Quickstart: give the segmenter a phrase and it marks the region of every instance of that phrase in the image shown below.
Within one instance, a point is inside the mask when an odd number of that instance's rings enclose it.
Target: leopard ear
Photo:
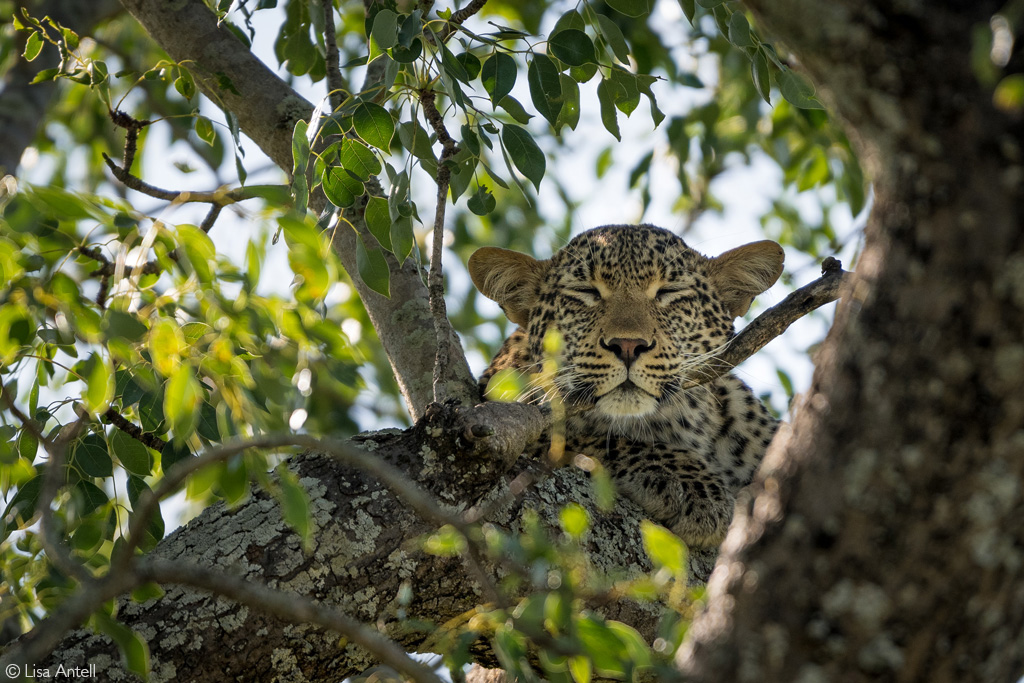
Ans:
[[[752,243],[730,250],[717,257],[710,260],[709,275],[713,285],[729,312],[735,317],[743,316],[747,312],[754,297],[771,287],[779,278],[783,270],[784,252],[780,245],[772,241],[765,240]]]
[[[469,260],[468,267],[472,281],[479,291],[487,297],[499,303],[510,321],[525,327],[529,319],[530,313],[537,301],[539,288],[551,261],[540,261],[526,254],[496,247],[483,247],[472,254]]]

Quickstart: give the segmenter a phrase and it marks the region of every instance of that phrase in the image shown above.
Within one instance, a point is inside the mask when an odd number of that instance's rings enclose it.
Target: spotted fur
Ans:
[[[686,381],[700,377],[712,355],[722,349],[734,335],[734,318],[745,313],[753,297],[771,286],[782,272],[783,252],[774,242],[756,242],[711,259],[697,253],[671,232],[650,225],[598,227],[578,236],[549,260],[538,260],[521,253],[489,247],[478,250],[470,260],[470,273],[479,291],[500,303],[511,321],[521,325],[507,340],[481,379],[483,387],[495,372],[509,367],[534,372],[544,358],[543,343],[548,330],[556,330],[562,337],[561,368],[553,383],[566,409],[567,449],[597,458],[609,470],[619,490],[637,502],[652,519],[669,527],[693,548],[715,548],[722,540],[732,517],[736,493],[751,480],[778,423],[744,383],[730,374],[685,390]],[[540,391],[530,398],[542,402],[551,398]]]

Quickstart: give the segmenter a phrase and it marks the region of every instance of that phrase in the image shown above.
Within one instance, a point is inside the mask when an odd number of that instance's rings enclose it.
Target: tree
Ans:
[[[31,12],[19,15],[26,59],[53,43],[59,67],[46,74],[92,86],[66,92],[55,106],[88,111],[66,127],[83,141],[112,138],[114,128],[82,101],[114,104],[125,89],[106,66],[116,61],[143,84],[134,117],[115,112],[112,122],[127,131],[122,161],[105,163],[119,183],[180,203],[194,200],[212,207],[201,221],[171,229],[99,182],[97,153],[85,184],[69,192],[62,152],[50,183],[5,196],[3,351],[8,502],[4,573],[25,608],[53,610],[45,623],[6,651],[4,664],[34,662],[91,664],[115,650],[104,637],[65,630],[85,620],[117,642],[129,669],[152,668],[153,679],[341,679],[382,660],[421,681],[434,674],[404,656],[402,648],[440,651],[456,672],[471,656],[528,675],[528,642],[548,678],[651,668],[667,678],[691,613],[680,546],[640,519],[624,501],[609,509],[598,470],[592,488],[580,470],[515,459],[544,427],[544,416],[527,405],[475,403],[474,385],[444,308],[441,262],[446,203],[475,188],[467,207],[480,215],[517,202],[515,170],[539,188],[546,161],[507,85],[524,74],[532,106],[557,132],[592,107],[578,85],[594,78],[601,121],[612,135],[644,96],[661,122],[650,73],[695,86],[648,24],[649,4],[618,1],[544,19],[549,6],[474,2],[459,12],[377,4],[341,10],[292,1],[274,47],[291,74],[329,82],[330,104],[316,109],[252,56],[252,7],[230,15],[197,2],[124,4],[170,58],[138,65],[140,40],[124,15],[96,32],[122,40],[83,47],[78,35]],[[759,146],[780,161],[793,185],[835,185],[854,206],[864,202],[858,162],[822,112],[775,104],[770,134],[756,131],[771,82],[795,106],[819,106],[794,65],[810,73],[869,161],[875,196],[867,244],[837,332],[822,350],[816,383],[730,534],[708,600],[675,662],[693,679],[1008,679],[1022,672],[1019,509],[1021,345],[1020,128],[1019,7],[897,8],[851,3],[750,3],[751,10],[793,54],[781,58],[738,7],[713,1],[683,4],[699,43],[722,58],[717,100],[665,123],[666,138],[700,150],[699,161],[680,168],[691,219],[716,206],[710,187],[728,151]],[[336,328],[343,311],[322,305],[337,272],[332,253],[338,256],[377,331],[395,377],[417,426],[406,433],[363,437],[363,447],[305,435],[353,430],[345,379],[360,363]],[[214,166],[233,150],[244,183],[243,132],[292,177],[286,188],[253,184],[205,193],[157,192],[134,176],[136,142],[159,116]],[[290,302],[258,293],[261,247],[249,247],[244,269],[222,260],[207,233],[224,207],[254,197],[271,206],[299,283]],[[398,161],[425,168],[437,185],[429,279],[425,286],[411,253],[416,179]],[[164,540],[157,500],[186,483],[207,508],[193,524]],[[40,403],[57,362],[70,358],[82,388],[77,415]],[[829,226],[794,222],[790,238],[812,252],[829,248]],[[225,111],[229,136],[219,136],[190,102],[198,89]],[[483,8],[548,40],[531,45],[518,27],[463,28]],[[364,88],[336,67],[369,45]],[[314,449],[266,474],[286,445]],[[115,618],[100,603],[133,589],[138,602],[122,601]],[[464,220],[456,218],[459,248],[472,244]],[[117,484],[127,489],[128,506],[109,496]],[[965,635],[962,608],[980,627]],[[643,579],[649,552],[660,571]],[[50,464],[35,463],[42,442]],[[509,173],[493,172],[500,155]]]

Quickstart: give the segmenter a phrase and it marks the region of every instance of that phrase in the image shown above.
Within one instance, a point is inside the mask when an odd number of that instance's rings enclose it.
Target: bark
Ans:
[[[416,650],[435,629],[402,627],[397,597],[404,582],[411,588],[413,599],[403,608],[409,618],[440,624],[482,603],[478,587],[458,558],[431,556],[420,552],[418,540],[437,527],[417,517],[406,503],[369,476],[342,466],[323,454],[305,454],[291,463],[310,495],[315,525],[313,549],[304,553],[300,539],[285,526],[275,501],[260,492],[236,508],[215,505],[166,539],[155,553],[158,558],[183,559],[278,589],[305,595],[378,627],[408,650]],[[307,624],[287,624],[254,608],[188,588],[172,586],[162,598],[139,604],[122,599],[117,617],[148,641],[152,660],[151,681],[338,681],[368,669],[376,662],[356,645],[339,645],[337,635]],[[361,441],[369,457],[380,457],[406,470],[414,481],[454,511],[468,510],[473,504],[492,507],[486,522],[512,529],[524,509],[533,509],[554,527],[564,501],[574,500],[588,508],[593,524],[586,540],[597,570],[621,573],[649,570],[639,533],[640,509],[624,500],[610,513],[602,513],[594,503],[586,473],[567,467],[548,477],[535,463],[522,463],[540,482],[519,496],[511,494],[509,469],[523,443],[509,444],[502,435],[511,431],[496,421],[498,442],[493,452],[463,436],[465,421],[454,420],[451,411],[434,410],[414,429]],[[110,640],[82,629],[66,637],[51,657],[35,667],[51,673],[35,680],[55,680],[59,663],[66,668],[96,664],[99,680],[132,680]],[[622,601],[602,605],[604,614],[631,624],[653,640],[658,613],[657,607]],[[533,423],[535,441],[543,424],[536,410],[523,406],[515,421]]]
[[[981,84],[971,69],[972,28],[987,29],[999,2],[896,3],[855,0],[748,0],[758,19],[794,52],[848,126],[875,178],[875,199],[865,251],[791,432],[775,441],[753,498],[737,515],[709,587],[709,609],[694,625],[677,662],[693,681],[1013,681],[1024,673],[1024,360],[1024,199],[1021,183],[1022,120],[993,108],[991,88]],[[1021,71],[1020,48],[1008,71]]]
[[[255,142],[272,161],[287,172],[292,170],[291,135],[297,120],[309,120],[314,106],[279,78],[227,29],[218,23],[215,14],[200,0],[183,0],[171,3],[154,0],[122,0],[122,4],[175,61],[187,63],[201,91],[211,100],[237,116],[241,130]],[[384,297],[370,290],[357,275],[355,232],[339,225],[333,245],[371,319],[388,356],[412,418],[418,419],[433,396],[433,362],[437,345],[427,292],[418,265],[411,261],[401,265],[391,258],[391,297]],[[450,359],[444,381],[449,388],[449,395],[471,404],[476,396],[476,384],[470,372],[455,331],[449,334]],[[368,234],[359,208],[344,215],[358,232]]]

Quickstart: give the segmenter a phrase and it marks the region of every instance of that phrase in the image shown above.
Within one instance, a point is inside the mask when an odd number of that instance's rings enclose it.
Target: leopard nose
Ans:
[[[640,354],[650,350],[654,347],[654,342],[648,342],[647,340],[635,338],[612,338],[606,342],[603,338],[600,342],[601,347],[615,354],[629,368]]]

